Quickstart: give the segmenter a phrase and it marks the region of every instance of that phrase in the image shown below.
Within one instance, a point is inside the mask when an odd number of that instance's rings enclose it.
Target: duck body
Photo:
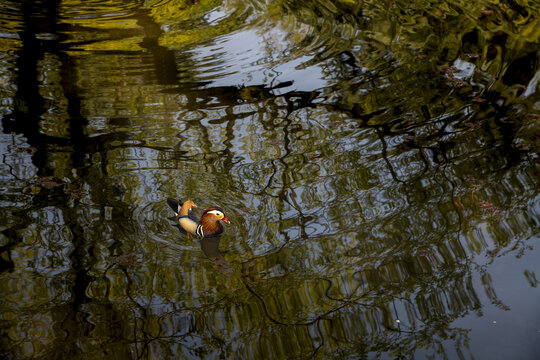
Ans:
[[[168,198],[167,203],[175,212],[179,225],[189,234],[202,238],[210,238],[219,236],[223,233],[224,228],[221,222],[230,223],[223,213],[223,209],[217,206],[204,209],[198,208],[193,201],[189,200],[185,202],[176,199]]]

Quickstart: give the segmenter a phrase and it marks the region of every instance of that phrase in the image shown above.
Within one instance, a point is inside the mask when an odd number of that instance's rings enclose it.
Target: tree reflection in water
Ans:
[[[2,185],[0,230],[1,354],[8,358],[399,358],[535,357],[539,352],[532,307],[510,306],[532,296],[537,286],[533,246],[538,237],[538,31],[538,8],[532,4],[452,1],[424,3],[369,1],[258,2],[160,1],[91,4],[53,1],[6,3],[0,24]],[[164,200],[179,193],[198,202],[224,204],[232,225],[220,239],[189,240],[174,226]],[[475,326],[470,314],[480,318],[493,307],[525,320],[505,325],[511,347],[477,345],[486,329]],[[510,299],[501,297],[495,274],[505,269],[524,269],[525,285]],[[512,287],[515,278],[504,278],[502,290]]]

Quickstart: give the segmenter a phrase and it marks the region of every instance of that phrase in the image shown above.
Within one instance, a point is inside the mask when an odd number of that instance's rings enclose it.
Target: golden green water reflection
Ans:
[[[443,358],[536,359],[540,354],[538,273],[539,211],[539,5],[525,1],[274,1],[200,1],[93,2],[44,0],[36,2],[3,1],[0,10],[0,145],[3,153],[0,168],[0,354],[7,359],[246,359]],[[165,201],[167,197],[191,198],[201,206],[221,205],[231,222],[221,239],[191,240],[179,229]]]

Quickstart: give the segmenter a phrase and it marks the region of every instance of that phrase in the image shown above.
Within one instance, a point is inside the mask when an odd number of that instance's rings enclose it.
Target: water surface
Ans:
[[[0,207],[0,354],[9,359],[208,359],[363,358],[536,359],[540,357],[539,228],[539,97],[540,5],[525,1],[273,1],[36,1],[0,1]],[[201,206],[221,205],[231,222],[221,239],[197,241],[178,228],[165,201],[167,197],[191,198]]]

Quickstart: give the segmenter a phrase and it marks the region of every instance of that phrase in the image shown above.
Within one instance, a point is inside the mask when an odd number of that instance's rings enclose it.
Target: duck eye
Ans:
[[[217,210],[213,210],[208,213],[210,213],[214,215],[219,218],[220,218],[224,217],[223,213]]]

